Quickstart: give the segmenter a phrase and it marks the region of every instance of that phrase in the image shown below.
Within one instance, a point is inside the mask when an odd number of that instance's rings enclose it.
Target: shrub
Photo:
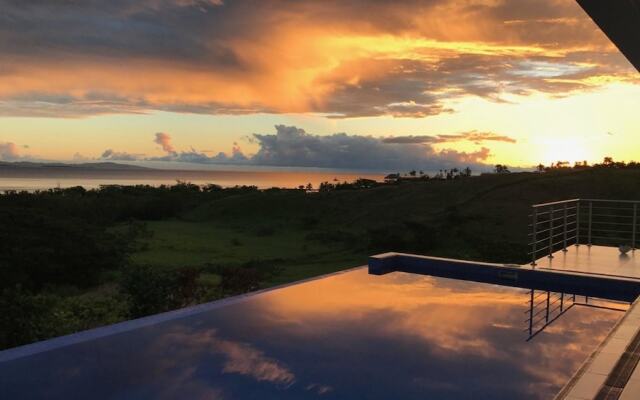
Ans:
[[[12,288],[5,288],[0,293],[0,338],[0,348],[9,348],[29,343],[55,335],[51,330],[55,326],[50,312],[53,306],[58,300],[56,297],[47,295],[34,295],[29,292],[18,285]]]
[[[173,270],[159,270],[150,266],[133,266],[126,269],[121,280],[121,289],[129,304],[129,314],[133,317],[139,317],[180,308],[194,303],[197,299],[198,289],[197,279],[200,273],[196,268],[185,268]]]
[[[245,293],[255,290],[261,287],[264,282],[280,273],[283,269],[277,266],[273,261],[261,260],[253,260],[238,266],[217,266],[217,272],[220,276],[220,288],[223,294],[230,295]]]
[[[47,285],[74,285],[78,287],[87,287],[97,284],[102,271],[113,269],[118,269],[126,264],[129,251],[128,236],[109,232],[105,227],[76,218],[62,215],[46,215],[33,213],[26,209],[15,209],[10,211],[0,212],[0,225],[12,227],[10,229],[0,230],[0,288],[14,287],[17,283],[31,290],[40,290]]]

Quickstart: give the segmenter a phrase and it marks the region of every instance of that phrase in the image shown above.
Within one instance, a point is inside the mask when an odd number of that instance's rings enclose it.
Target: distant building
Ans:
[[[394,173],[396,174],[390,174],[384,177],[385,184],[386,183],[394,183],[399,181],[401,176],[400,175],[399,173]]]

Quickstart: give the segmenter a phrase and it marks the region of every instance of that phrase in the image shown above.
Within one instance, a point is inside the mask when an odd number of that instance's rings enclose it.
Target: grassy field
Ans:
[[[162,267],[198,266],[209,263],[238,264],[252,260],[270,260],[283,267],[283,273],[270,283],[286,282],[365,264],[368,255],[384,251],[412,251],[431,255],[501,262],[526,262],[528,223],[531,204],[578,197],[634,199],[640,197],[640,170],[591,169],[590,170],[489,175],[460,180],[419,182],[361,190],[308,194],[300,192],[280,191],[245,193],[205,203],[182,214],[178,219],[148,222],[147,227],[153,236],[145,240],[146,249],[133,255],[134,262]]]
[[[200,222],[186,220],[150,221],[147,226],[151,237],[143,239],[143,249],[132,256],[132,261],[137,264],[151,265],[160,268],[200,267],[210,264],[221,264],[232,265],[245,263],[254,260],[266,260],[277,264],[284,270],[268,284],[276,284],[305,278],[362,264],[366,259],[365,253],[348,248],[339,243],[326,243],[308,238],[309,232],[297,226],[285,226],[278,229],[255,228],[251,226],[244,228],[210,221]]]

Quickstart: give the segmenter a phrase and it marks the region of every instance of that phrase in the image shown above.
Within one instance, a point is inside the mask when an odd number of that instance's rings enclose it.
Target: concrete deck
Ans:
[[[624,317],[595,352],[589,358],[560,393],[556,399],[576,400],[611,399],[629,400],[640,398],[640,368],[636,368],[638,352],[638,340],[640,336],[640,300],[636,300]],[[576,273],[636,280],[640,280],[640,250],[632,251],[623,256],[616,247],[576,245],[567,248],[566,252],[561,250],[554,253],[552,257],[543,257],[536,261],[535,269],[552,272]]]
[[[618,249],[614,247],[580,245],[579,247],[574,245],[567,248],[566,253],[561,250],[554,253],[553,258],[543,257],[537,260],[535,269],[545,269],[601,275],[640,279],[640,250],[631,251],[625,255],[621,255]]]

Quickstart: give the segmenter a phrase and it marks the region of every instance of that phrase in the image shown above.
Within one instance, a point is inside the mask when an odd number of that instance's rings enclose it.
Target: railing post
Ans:
[[[580,214],[581,200],[577,200],[576,203],[576,246],[580,246]]]
[[[535,267],[536,263],[537,243],[537,207],[533,207],[533,220],[532,229],[533,227],[532,234],[533,241],[532,246],[532,260],[531,265]]]
[[[593,202],[589,200],[589,208],[588,227],[588,246],[591,247],[592,243],[592,218],[593,206]]]
[[[564,203],[563,226],[564,226],[563,233],[563,252],[567,252],[567,205],[568,204]]]
[[[533,289],[531,290],[530,299],[530,306],[529,331],[529,335],[533,334],[532,333],[533,324],[533,320],[534,308],[533,310],[534,304],[534,298],[535,290]]]
[[[631,248],[632,246],[632,251],[635,251],[636,246],[635,245],[636,239],[637,219],[637,203],[634,203],[633,207],[633,211],[632,232],[632,241]]]
[[[548,290],[547,292],[546,306],[545,319],[546,323],[550,322],[549,321],[549,317],[550,299],[550,293]]]
[[[550,207],[549,216],[549,243],[548,247],[549,253],[548,258],[553,258],[553,239],[554,227],[553,223],[554,217],[554,207],[552,206]]]

